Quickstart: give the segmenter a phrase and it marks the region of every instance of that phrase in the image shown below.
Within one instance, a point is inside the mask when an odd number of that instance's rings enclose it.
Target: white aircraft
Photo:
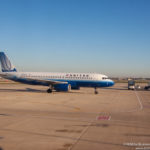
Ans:
[[[102,87],[107,87],[115,85],[113,84],[115,83],[106,76],[101,74],[91,73],[56,73],[50,72],[52,73],[40,72],[17,72],[17,69],[11,63],[7,56],[6,56],[4,52],[0,52],[0,59],[2,72],[0,74],[1,77],[18,82],[19,82],[32,85],[38,85],[49,86],[47,92],[50,93],[54,90],[59,91],[69,91],[72,89],[80,89],[80,87],[93,87],[95,90],[95,94],[98,94],[97,88]]]

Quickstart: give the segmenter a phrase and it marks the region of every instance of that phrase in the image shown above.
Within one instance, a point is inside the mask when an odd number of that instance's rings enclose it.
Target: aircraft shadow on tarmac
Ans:
[[[6,114],[0,113],[0,116],[12,116],[10,114]],[[0,138],[1,140],[1,136]]]
[[[0,89],[0,92],[25,92],[38,93],[47,93],[47,91],[45,90],[34,89],[30,88],[25,88],[27,89]],[[63,92],[63,91],[60,92],[54,91],[54,93],[77,93],[73,91],[71,92],[72,91],[67,92]],[[85,94],[83,93],[78,91],[78,94]]]
[[[30,88],[20,89],[11,89],[5,88],[7,89],[2,88],[4,89],[0,89],[0,92],[24,92],[39,93],[47,93],[47,91],[45,90],[34,89]],[[113,88],[99,88],[99,90],[103,89],[108,90],[121,90],[126,91],[129,89],[127,87],[115,88],[111,87]],[[88,94],[88,93],[86,93],[78,91],[76,92],[74,91],[64,92],[62,90],[61,93],[71,93],[78,94],[76,93],[81,94]],[[54,93],[60,93],[60,92],[54,91]],[[143,91],[143,89],[139,89],[142,91]],[[89,95],[90,94],[92,93],[89,93]],[[147,91],[149,91],[148,89]]]
[[[29,92],[42,93],[47,91],[44,90],[40,90],[28,88],[24,89],[0,89],[0,92]]]
[[[104,88],[102,89],[113,90],[128,90],[128,88],[127,87],[123,87],[121,88]]]

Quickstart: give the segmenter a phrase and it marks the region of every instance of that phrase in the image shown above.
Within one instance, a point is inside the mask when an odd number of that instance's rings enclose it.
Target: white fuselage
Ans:
[[[81,87],[106,87],[111,86],[115,83],[112,80],[108,79],[108,77],[104,75],[95,73],[56,73],[50,72],[52,73],[44,72],[6,72],[8,73],[3,73],[5,76],[4,77],[8,79],[20,82],[32,84],[34,85],[35,83],[33,82],[30,83],[25,81],[28,81],[25,79],[34,78],[36,81],[36,79],[49,80],[57,81],[68,82],[72,87],[76,86]]]

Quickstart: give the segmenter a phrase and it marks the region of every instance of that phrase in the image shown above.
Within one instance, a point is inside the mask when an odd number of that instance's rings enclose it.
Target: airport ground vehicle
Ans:
[[[140,90],[141,90],[141,86],[140,85],[136,85],[135,88],[135,89]]]
[[[150,81],[147,86],[146,85],[144,89],[146,90],[150,89]]]
[[[129,81],[128,79],[128,90],[135,90],[135,81],[130,79]]]

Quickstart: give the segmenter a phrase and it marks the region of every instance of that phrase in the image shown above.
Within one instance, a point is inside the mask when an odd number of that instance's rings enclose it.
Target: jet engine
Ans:
[[[54,84],[54,89],[57,91],[70,91],[71,89],[71,85],[69,84],[56,84],[55,86]]]

